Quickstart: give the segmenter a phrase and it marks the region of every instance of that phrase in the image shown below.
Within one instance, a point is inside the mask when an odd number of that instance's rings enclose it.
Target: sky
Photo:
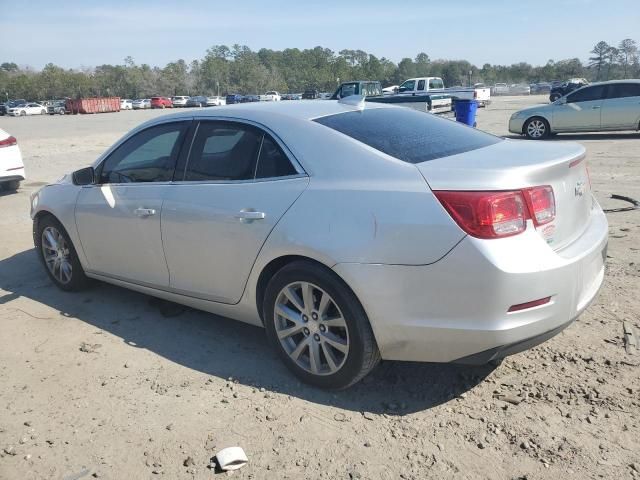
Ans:
[[[424,51],[433,59],[465,59],[478,66],[485,63],[508,64],[524,61],[534,65],[543,65],[550,59],[579,58],[586,61],[591,49],[600,39],[616,46],[623,38],[632,38],[640,43],[640,11],[637,0],[539,0],[533,1],[511,0],[404,1],[399,2],[371,0],[347,1],[326,0],[321,2],[263,0],[225,1],[183,0],[179,2],[139,0],[83,1],[0,0],[2,23],[0,30],[0,63],[6,61],[39,69],[49,62],[67,68],[90,67],[103,64],[122,64],[125,57],[131,55],[135,62],[161,66],[181,58],[189,62],[203,57],[210,46],[218,44],[242,44],[254,49],[312,48],[319,45],[337,52],[343,49],[359,49],[396,62]]]

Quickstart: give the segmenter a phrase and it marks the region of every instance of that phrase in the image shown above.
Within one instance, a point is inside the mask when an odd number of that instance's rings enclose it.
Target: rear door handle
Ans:
[[[593,106],[592,109],[599,109],[602,107],[598,106]]]
[[[252,209],[243,209],[234,216],[242,222],[246,222],[248,223],[256,220],[260,220],[266,217],[265,213],[263,212],[256,211]]]
[[[134,210],[134,214],[137,216],[142,218],[151,216],[155,215],[156,211],[155,209],[145,208],[138,208]]]

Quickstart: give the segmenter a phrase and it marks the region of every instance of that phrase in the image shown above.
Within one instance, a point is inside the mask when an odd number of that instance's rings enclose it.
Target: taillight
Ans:
[[[552,186],[540,186],[516,191],[433,191],[435,195],[459,226],[466,232],[475,237],[485,239],[501,238],[516,235],[526,230],[526,221],[531,218],[536,226],[542,225],[550,222],[555,218],[555,201]]]
[[[486,239],[506,237],[518,234],[525,230],[528,214],[522,191],[492,192],[446,191],[434,191],[435,195],[461,228],[474,237]]]
[[[5,147],[13,146],[17,145],[17,140],[14,136],[10,136],[4,140],[0,140],[0,148]]]
[[[543,225],[552,221],[555,217],[555,200],[553,190],[551,186],[541,186],[530,188],[524,190],[525,195],[531,216],[536,226]]]

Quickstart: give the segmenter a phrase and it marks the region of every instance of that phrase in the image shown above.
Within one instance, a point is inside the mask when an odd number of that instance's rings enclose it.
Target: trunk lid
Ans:
[[[460,154],[420,163],[416,165],[432,190],[483,191],[517,190],[523,188],[547,185],[552,186],[555,199],[556,213],[554,221],[536,228],[538,233],[554,250],[559,250],[573,241],[582,234],[587,227],[593,202],[584,149],[580,144],[565,142],[540,142],[505,140],[494,145]]]

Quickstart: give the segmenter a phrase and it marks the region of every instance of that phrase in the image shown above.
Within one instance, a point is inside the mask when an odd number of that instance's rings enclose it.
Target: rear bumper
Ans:
[[[553,336],[584,311],[595,297],[603,282],[608,230],[606,218],[595,199],[588,227],[579,239],[560,251],[553,251],[532,227],[519,236],[496,240],[480,240],[467,236],[446,256],[435,264],[419,266],[352,264],[338,264],[333,268],[352,288],[367,312],[383,358],[393,360],[444,362],[460,361],[477,363],[521,351]],[[509,307],[547,297],[552,297],[547,304],[509,313]]]

